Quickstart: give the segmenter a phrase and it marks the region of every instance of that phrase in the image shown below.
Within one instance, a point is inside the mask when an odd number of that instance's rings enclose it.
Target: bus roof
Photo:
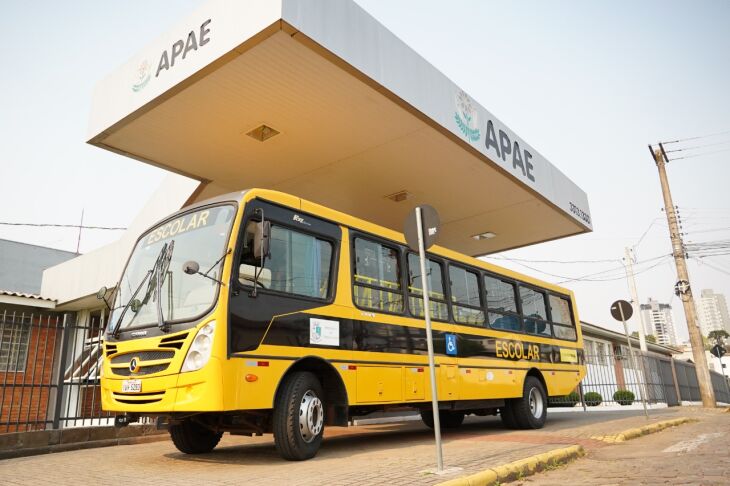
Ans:
[[[202,181],[193,200],[200,200],[246,187],[265,187],[290,193],[399,231],[408,212],[417,204],[431,204],[440,212],[442,244],[469,255],[485,254],[591,231],[591,221],[586,194],[533,148],[460,88],[350,0],[333,3],[325,0],[255,0],[244,2],[210,0],[99,83],[95,91],[90,124],[89,143]]]

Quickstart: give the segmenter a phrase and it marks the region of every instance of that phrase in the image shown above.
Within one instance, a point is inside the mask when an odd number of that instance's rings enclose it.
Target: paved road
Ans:
[[[471,418],[458,431],[444,431],[444,456],[446,466],[458,466],[462,470],[447,477],[424,473],[434,465],[432,431],[418,422],[327,429],[325,441],[319,454],[313,460],[301,462],[286,462],[279,458],[270,436],[255,438],[225,436],[220,445],[212,453],[194,456],[179,453],[169,441],[74,451],[0,461],[0,484],[86,484],[107,483],[143,485],[213,484],[312,485],[386,484],[390,485],[433,484],[571,444],[581,444],[589,450],[606,447],[605,443],[589,439],[593,435],[606,435],[647,423],[641,411],[583,412],[552,413],[546,428],[536,431],[506,431],[497,417]],[[674,408],[654,411],[651,419],[655,421],[678,416],[683,410]]]
[[[700,422],[685,425],[623,443],[589,451],[587,456],[569,465],[531,477],[520,483],[526,486],[561,486],[575,483],[578,478],[581,484],[598,485],[708,485],[730,485],[730,413],[703,413]]]

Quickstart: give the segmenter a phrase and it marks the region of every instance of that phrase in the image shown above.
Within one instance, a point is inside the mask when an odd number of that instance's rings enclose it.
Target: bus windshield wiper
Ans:
[[[125,315],[128,310],[132,305],[137,295],[141,289],[145,282],[153,273],[153,269],[150,269],[140,283],[128,301],[123,308],[119,318],[116,323],[111,333],[115,338],[118,337],[118,333],[122,322]]]
[[[170,243],[163,247],[160,257],[158,260],[159,264],[155,268],[156,272],[155,279],[156,282],[155,295],[157,306],[158,327],[164,332],[167,332],[168,327],[164,319],[162,307],[162,298],[161,294],[163,285],[167,275],[174,248],[174,240],[171,240]],[[171,281],[169,285],[173,285]]]
[[[155,285],[157,279],[159,279],[159,269],[166,259],[165,273],[172,255],[172,248],[174,245],[174,240],[169,243],[164,244],[156,260],[152,267],[146,274],[124,307],[116,324],[112,332],[112,336],[117,337],[124,317],[129,308],[135,305],[136,297],[145,283],[148,282],[148,286],[141,304],[137,300],[139,308],[148,303],[150,297],[153,291],[157,287],[161,287],[162,283]],[[159,318],[162,316],[161,303],[158,294],[158,326],[164,328],[164,319]],[[138,314],[130,320],[130,326]],[[139,309],[133,309],[135,313]]]

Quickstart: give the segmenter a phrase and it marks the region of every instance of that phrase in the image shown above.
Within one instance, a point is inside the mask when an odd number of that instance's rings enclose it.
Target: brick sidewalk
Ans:
[[[622,430],[647,424],[644,415],[631,412],[551,413],[546,428],[536,431],[506,431],[497,417],[471,418],[457,431],[444,431],[444,459],[446,467],[461,467],[461,471],[443,477],[421,472],[434,467],[435,457],[431,431],[418,422],[358,426],[346,429],[332,428],[327,430],[325,441],[317,457],[305,462],[287,462],[280,459],[269,436],[254,438],[226,436],[213,453],[197,456],[180,454],[169,441],[136,445],[74,451],[0,461],[0,476],[5,484],[62,484],[117,481],[140,484],[187,484],[318,485],[387,484],[391,486],[411,484],[433,484],[571,444],[581,444],[588,450],[606,447],[605,443],[590,439],[591,436],[614,434]],[[652,411],[650,423],[687,414],[688,409],[684,407]]]
[[[700,420],[674,428],[670,428],[658,434],[649,435],[616,445],[590,451],[586,456],[566,466],[532,476],[521,482],[512,483],[516,486],[559,486],[575,483],[578,477],[581,483],[607,486],[650,485],[704,485],[709,486],[730,485],[730,414],[704,410],[682,414]]]

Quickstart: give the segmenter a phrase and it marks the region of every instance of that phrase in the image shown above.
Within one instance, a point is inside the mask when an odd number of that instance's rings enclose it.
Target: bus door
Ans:
[[[330,305],[333,301],[336,287],[336,272],[341,233],[339,226],[291,209],[254,199],[246,205],[241,233],[238,241],[229,308],[230,314],[229,353],[238,353],[256,350],[266,335],[265,344],[293,347],[311,347],[310,316],[302,311]],[[255,230],[262,218],[271,224],[269,251],[261,266],[261,259],[254,256],[254,240],[261,235]],[[276,317],[286,315],[286,319]]]

